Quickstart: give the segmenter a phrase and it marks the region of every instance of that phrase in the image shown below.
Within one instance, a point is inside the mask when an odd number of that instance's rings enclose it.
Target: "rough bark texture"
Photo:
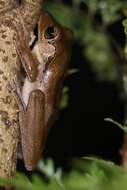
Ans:
[[[28,24],[29,31],[31,31],[37,21],[38,16],[40,11],[42,0],[26,0],[22,1],[22,5],[16,8],[13,3],[15,1],[7,0],[0,0],[0,9],[1,7],[1,2],[6,2],[7,8],[12,6],[8,4],[10,1],[14,7],[14,9],[8,11],[1,16],[0,23],[0,176],[10,177],[14,176],[16,171],[17,153],[17,147],[19,140],[19,122],[18,124],[19,104],[16,95],[11,87],[14,87],[16,81],[16,84],[19,84],[20,74],[20,65],[15,46],[15,44],[17,37],[17,30],[13,26],[13,22],[17,29],[19,25]],[[29,18],[32,21],[29,23]]]
[[[32,30],[35,26],[41,10],[42,4],[43,0],[23,0],[21,5],[20,8],[21,15],[26,24],[26,27],[30,30]]]
[[[8,11],[17,6],[16,0],[0,0],[0,14]]]
[[[13,85],[13,78],[16,82],[17,81],[18,71],[17,57],[15,48],[13,43],[13,39],[15,35],[14,30],[12,30],[8,27],[3,24],[0,27],[0,43],[1,47],[0,56],[0,85],[1,83],[0,90],[0,176],[7,176],[9,177],[14,175],[15,171],[17,156],[17,145],[19,137],[18,115],[19,110],[18,105],[14,96],[14,94],[10,89],[11,85]],[[6,38],[1,37],[6,35]]]

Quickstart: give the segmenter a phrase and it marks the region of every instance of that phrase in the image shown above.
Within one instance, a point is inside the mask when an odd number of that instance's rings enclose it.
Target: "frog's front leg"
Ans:
[[[45,98],[43,92],[40,90],[35,90],[30,93],[27,107],[25,112],[22,110],[19,115],[20,128],[21,134],[21,138],[22,150],[25,163],[25,166],[28,171],[33,170],[36,166],[39,159],[40,159],[41,153],[44,147],[45,141],[45,112],[44,108],[45,102]]]
[[[17,52],[19,56],[24,69],[27,75],[28,79],[32,82],[34,82],[36,79],[38,72],[38,62],[36,58],[32,55],[31,50],[29,46],[29,42],[28,35],[24,30],[23,32],[23,28],[19,26],[20,30],[17,30],[18,39],[16,43],[15,44]]]

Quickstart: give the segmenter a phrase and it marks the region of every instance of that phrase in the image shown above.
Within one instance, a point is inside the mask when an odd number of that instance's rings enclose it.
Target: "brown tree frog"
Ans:
[[[18,50],[21,60],[21,61],[28,62],[34,61],[34,64],[38,66],[38,74],[35,82],[31,82],[28,77],[25,78],[22,90],[23,108],[20,114],[21,141],[23,154],[24,159],[27,170],[32,170],[35,168],[38,161],[44,148],[47,133],[53,122],[58,108],[59,100],[61,92],[62,83],[67,71],[68,66],[70,58],[70,41],[72,38],[72,32],[68,29],[63,27],[55,21],[53,17],[47,12],[43,11],[40,16],[38,23],[38,39],[35,44],[31,53],[30,49],[23,39],[20,38],[18,45]]]

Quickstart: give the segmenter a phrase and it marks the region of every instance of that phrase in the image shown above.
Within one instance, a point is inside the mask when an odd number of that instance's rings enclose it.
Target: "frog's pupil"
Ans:
[[[55,37],[54,34],[54,27],[51,26],[47,28],[45,32],[45,38],[48,39],[53,39]]]

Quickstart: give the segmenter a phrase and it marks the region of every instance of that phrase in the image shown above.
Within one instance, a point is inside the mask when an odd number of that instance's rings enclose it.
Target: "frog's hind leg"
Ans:
[[[45,134],[45,98],[43,92],[40,90],[35,90],[30,93],[28,104],[25,114],[25,115],[21,113],[21,118],[20,116],[21,121],[25,121],[24,122],[25,123],[21,124],[21,138],[23,155],[25,163],[27,170],[32,170],[36,167],[37,163],[40,158],[42,151],[44,147],[46,135]]]

